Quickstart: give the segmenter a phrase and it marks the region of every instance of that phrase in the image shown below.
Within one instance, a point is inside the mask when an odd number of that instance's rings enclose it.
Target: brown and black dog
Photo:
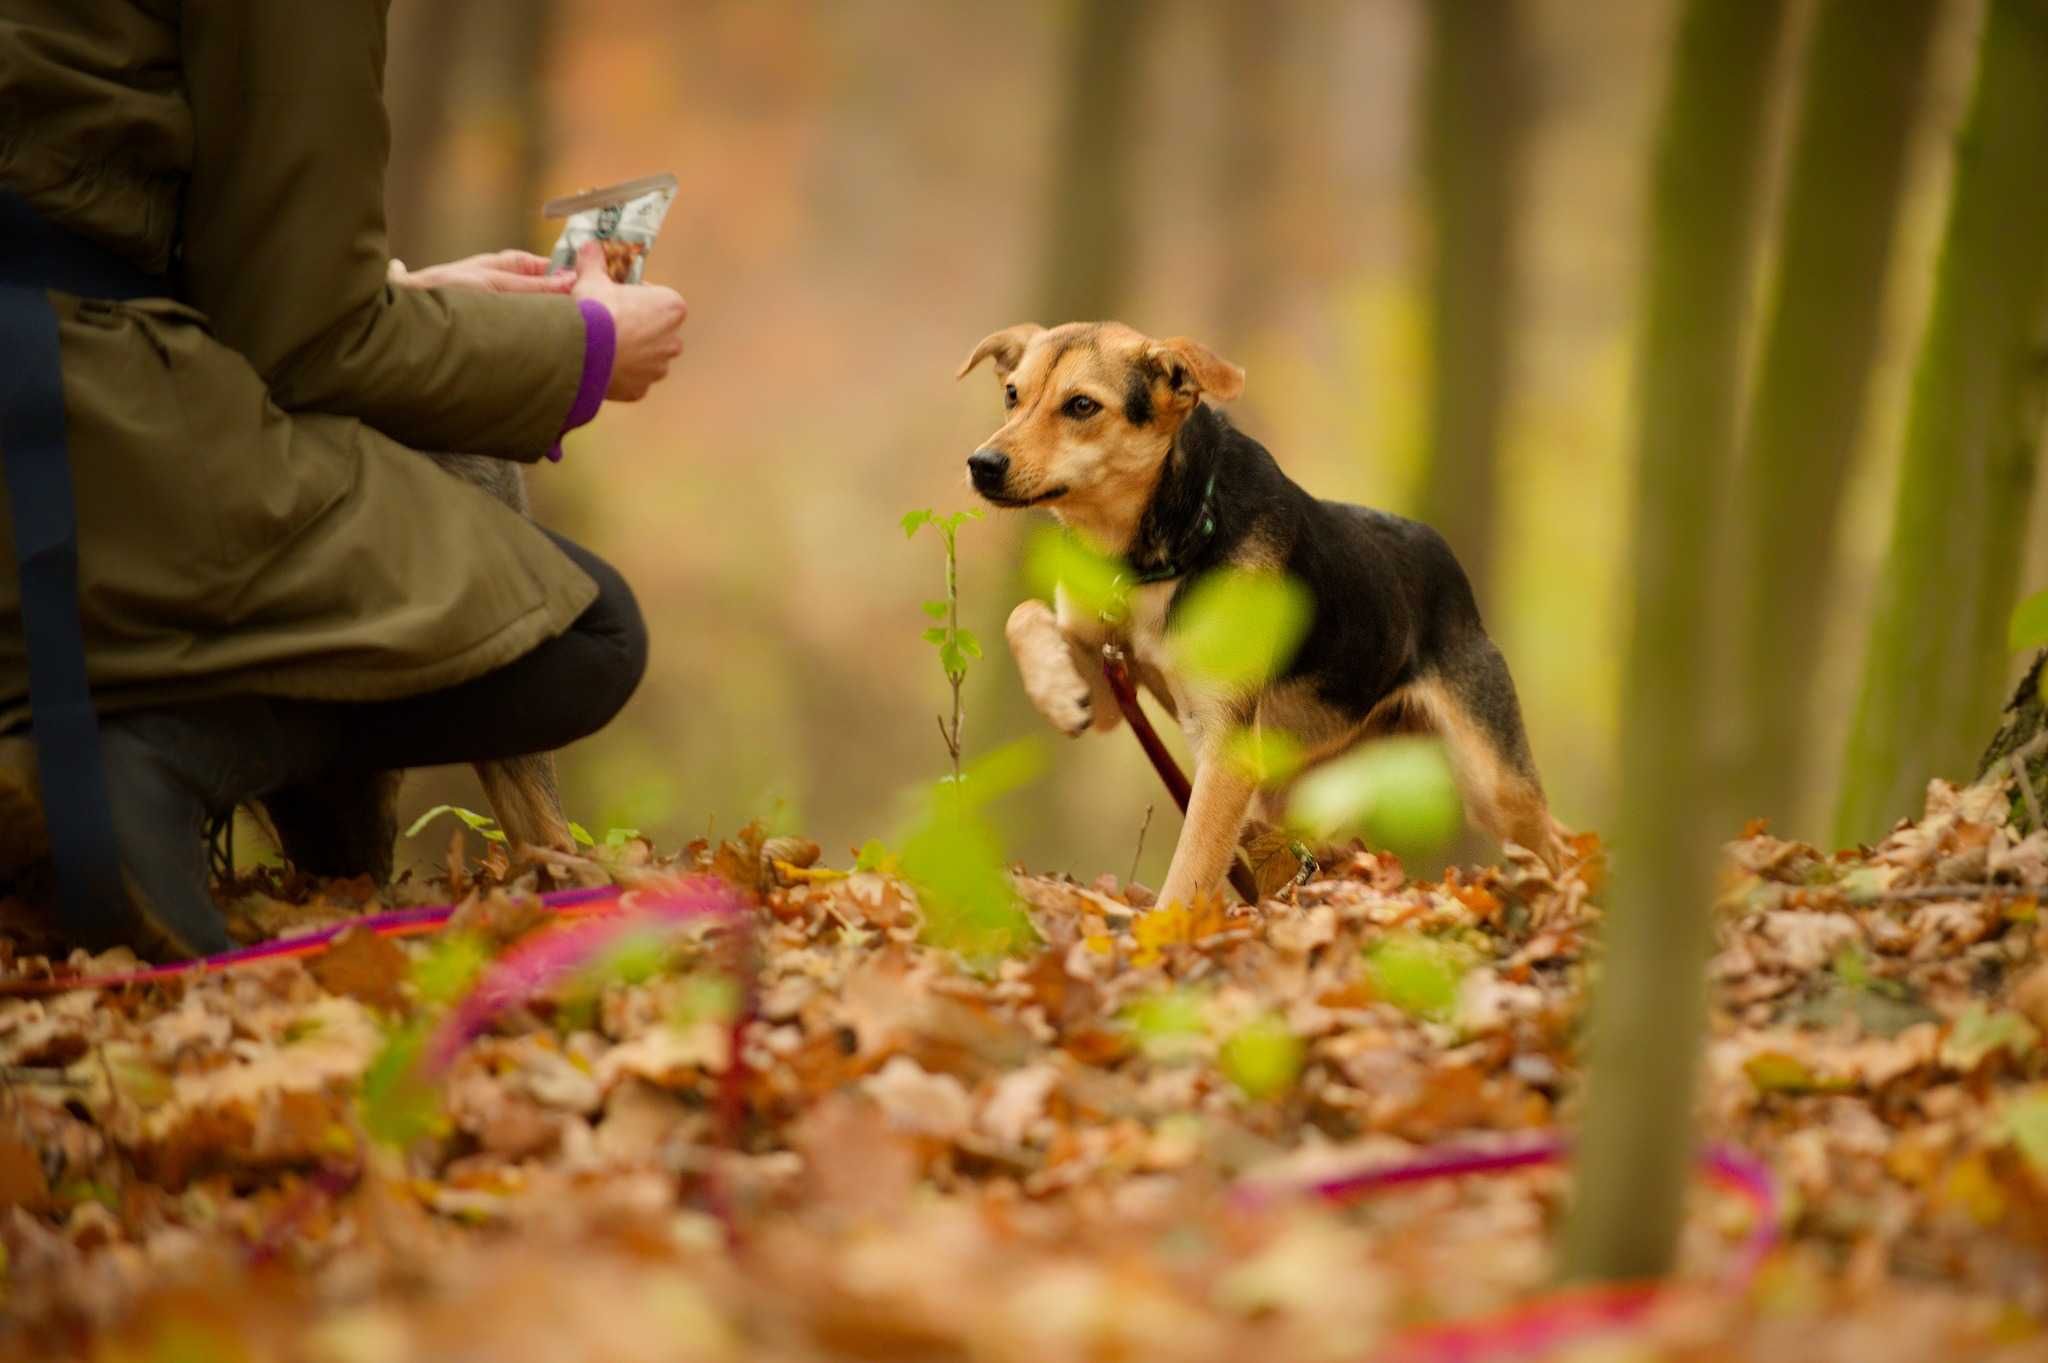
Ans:
[[[1245,374],[1191,339],[1156,340],[1118,323],[1074,323],[1048,329],[1029,323],[994,333],[977,345],[958,374],[992,359],[1007,411],[1005,422],[966,462],[974,490],[998,507],[1042,506],[1099,550],[1120,557],[1132,588],[1125,618],[1112,625],[1058,592],[1056,610],[1031,599],[1014,610],[1006,630],[1029,696],[1052,725],[1069,734],[1114,727],[1120,715],[1101,668],[1101,645],[1122,643],[1140,681],[1175,715],[1188,736],[1195,763],[1191,801],[1159,902],[1185,904],[1218,888],[1259,791],[1253,778],[1218,750],[1233,732],[1254,722],[1292,734],[1314,763],[1388,731],[1420,729],[1441,735],[1472,822],[1558,866],[1562,850],[1528,746],[1513,684],[1501,654],[1485,633],[1469,582],[1443,539],[1427,526],[1382,511],[1315,499],[1286,476],[1266,449],[1201,400],[1236,398]],[[1286,572],[1307,587],[1315,612],[1309,633],[1281,675],[1249,692],[1207,685],[1175,673],[1164,636],[1189,583],[1219,567]]]

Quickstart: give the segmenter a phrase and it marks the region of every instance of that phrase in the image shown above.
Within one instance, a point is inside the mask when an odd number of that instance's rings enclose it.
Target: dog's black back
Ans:
[[[1141,527],[1133,556],[1162,547],[1175,531],[1202,516],[1205,492],[1216,531],[1184,559],[1186,571],[1169,609],[1169,617],[1201,574],[1226,564],[1278,566],[1308,588],[1314,609],[1312,627],[1278,681],[1306,683],[1324,703],[1359,724],[1418,680],[1433,679],[1455,694],[1510,767],[1533,772],[1511,681],[1483,626],[1470,582],[1443,537],[1427,525],[1380,510],[1315,498],[1286,476],[1267,449],[1209,406],[1197,405],[1184,424]]]

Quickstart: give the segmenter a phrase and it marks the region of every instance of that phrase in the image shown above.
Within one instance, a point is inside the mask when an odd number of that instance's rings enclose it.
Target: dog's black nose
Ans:
[[[1010,462],[1008,455],[996,449],[984,448],[976,451],[967,460],[973,486],[979,491],[985,493],[999,492],[1004,484]]]

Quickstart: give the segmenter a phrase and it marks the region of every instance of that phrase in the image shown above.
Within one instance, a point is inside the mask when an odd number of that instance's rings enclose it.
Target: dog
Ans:
[[[1563,832],[1551,819],[1505,659],[1485,633],[1469,581],[1442,537],[1425,525],[1378,510],[1316,499],[1286,476],[1270,453],[1205,401],[1239,397],[1245,373],[1192,339],[1157,340],[1119,323],[1073,323],[1051,328],[1026,323],[993,333],[974,347],[956,378],[991,360],[1007,411],[1003,423],[966,461],[974,492],[998,508],[1042,507],[1095,548],[1120,558],[1132,590],[1122,619],[1111,624],[1058,590],[1054,607],[1028,599],[1010,615],[1005,631],[1030,701],[1054,727],[1071,736],[1114,728],[1121,715],[1101,667],[1104,643],[1121,645],[1137,678],[1174,715],[1188,737],[1195,767],[1188,810],[1158,902],[1187,905],[1217,891],[1260,793],[1255,779],[1221,750],[1232,733],[1254,723],[1293,735],[1313,765],[1387,732],[1424,730],[1443,739],[1469,819],[1494,838],[1522,846],[1559,870]],[[1177,674],[1165,636],[1192,581],[1223,567],[1286,573],[1305,586],[1315,609],[1310,630],[1284,671],[1261,686],[1231,690]],[[1286,796],[1265,791],[1262,816],[1277,819]]]

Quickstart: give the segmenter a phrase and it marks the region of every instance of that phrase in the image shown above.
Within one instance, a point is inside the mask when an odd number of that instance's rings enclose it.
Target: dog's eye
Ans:
[[[1078,419],[1085,419],[1100,410],[1100,403],[1085,395],[1076,395],[1066,403],[1063,410],[1071,417]]]
[[[1014,384],[1005,385],[1005,409],[1014,408],[1018,400],[1018,393]]]

